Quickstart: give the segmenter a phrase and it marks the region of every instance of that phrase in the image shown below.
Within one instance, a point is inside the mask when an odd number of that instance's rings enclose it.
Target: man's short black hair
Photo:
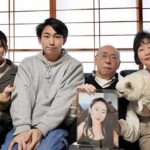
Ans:
[[[135,63],[137,64],[141,64],[141,62],[138,56],[138,49],[143,42],[144,44],[144,40],[147,39],[150,41],[150,33],[147,31],[141,31],[137,33],[134,39],[133,47],[134,55]]]
[[[36,33],[38,38],[41,38],[42,33],[43,29],[47,26],[51,26],[56,32],[57,33],[63,36],[63,38],[67,38],[68,34],[68,29],[66,25],[61,21],[55,18],[49,18],[45,20],[44,23],[39,24],[36,28]]]

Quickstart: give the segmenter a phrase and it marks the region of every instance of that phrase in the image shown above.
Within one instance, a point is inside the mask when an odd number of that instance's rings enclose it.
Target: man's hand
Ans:
[[[84,85],[77,86],[76,91],[77,91],[77,95],[75,101],[74,99],[71,106],[74,107],[78,107],[79,105],[78,100],[79,92],[86,92],[90,94],[90,93],[94,93],[96,90],[96,88],[91,84],[82,84]]]
[[[13,146],[16,144],[18,144],[18,150],[33,150],[37,147],[40,142],[42,138],[42,134],[40,130],[38,129],[31,129],[31,130],[23,132],[16,136],[11,143],[8,150],[12,150]]]
[[[77,87],[77,92],[82,92],[93,93],[97,90],[96,89],[92,84],[84,84]]]
[[[41,141],[42,137],[42,132],[38,129],[32,129],[29,131],[30,141],[27,147],[27,150],[33,150],[38,146]]]
[[[16,144],[18,144],[18,150],[27,150],[27,142],[28,142],[30,138],[29,131],[25,131],[21,133],[16,136],[15,136],[10,145],[8,149],[8,150],[12,150],[13,146]]]

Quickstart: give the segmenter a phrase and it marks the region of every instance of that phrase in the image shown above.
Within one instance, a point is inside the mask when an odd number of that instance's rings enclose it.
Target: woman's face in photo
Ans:
[[[96,122],[101,123],[105,120],[107,112],[107,108],[105,103],[103,102],[96,102],[92,107],[90,110],[91,116],[92,121]]]

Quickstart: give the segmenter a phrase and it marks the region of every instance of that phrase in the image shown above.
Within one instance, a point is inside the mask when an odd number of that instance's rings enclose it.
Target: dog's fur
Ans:
[[[120,79],[116,86],[116,88],[119,94],[119,96],[125,97],[129,102],[127,109],[126,119],[121,119],[119,120],[120,130],[120,135],[124,137],[123,138],[127,140],[127,141],[134,142],[139,139],[139,143],[140,147],[143,147],[143,143],[141,141],[143,138],[147,143],[149,142],[149,138],[146,137],[149,137],[146,132],[145,132],[141,134],[141,130],[139,129],[148,130],[146,129],[150,127],[150,82],[150,74],[147,70],[143,69],[144,70],[141,70],[126,76],[126,77]]]
[[[116,86],[117,91],[120,97],[124,97],[128,100],[131,101],[137,101],[138,105],[139,109],[138,107],[139,112],[144,111],[142,110],[146,107],[148,108],[145,108],[150,110],[150,74],[142,71],[138,71],[120,79]]]

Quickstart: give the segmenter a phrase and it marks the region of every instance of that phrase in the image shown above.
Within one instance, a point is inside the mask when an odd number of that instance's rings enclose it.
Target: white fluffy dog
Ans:
[[[121,129],[121,133],[120,133],[123,137],[125,139],[131,142],[133,142],[137,140],[138,139],[142,140],[141,139],[147,136],[146,134],[150,134],[148,133],[141,134],[141,130],[142,128],[146,128],[146,131],[150,129],[150,74],[147,70],[143,69],[143,70],[138,71],[120,79],[116,86],[116,88],[119,94],[119,96],[125,97],[129,102],[128,106],[127,111],[126,119],[120,119],[119,122]],[[140,147],[142,147],[142,142],[140,142]],[[148,139],[144,138],[147,140],[150,140]]]
[[[136,108],[137,113],[139,113],[145,110],[145,111],[149,109],[150,111],[150,75],[146,70],[143,70],[136,72],[126,76],[120,79],[116,86],[117,91],[120,97],[125,97],[127,100],[132,101],[137,101],[138,105],[138,109]],[[145,113],[144,117],[146,115]],[[148,115],[150,115],[149,113]]]

